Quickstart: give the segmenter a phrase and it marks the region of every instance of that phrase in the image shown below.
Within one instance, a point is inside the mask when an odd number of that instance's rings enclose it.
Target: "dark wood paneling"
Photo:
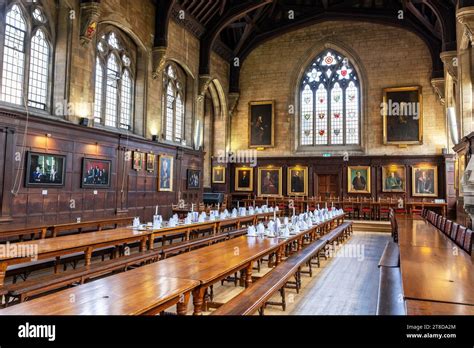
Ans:
[[[0,192],[2,199],[0,222],[0,231],[24,226],[75,222],[78,217],[84,221],[109,217],[117,215],[137,215],[144,221],[151,221],[156,205],[160,205],[160,213],[167,218],[171,213],[171,204],[177,203],[179,190],[195,202],[202,200],[202,189],[188,191],[186,187],[186,173],[188,168],[202,170],[202,152],[157,143],[132,135],[128,136],[121,134],[40,118],[30,117],[24,148],[25,115],[0,112],[0,147],[6,151],[0,151]],[[24,184],[25,168],[25,158],[21,163],[13,161],[15,152],[32,151],[66,155],[66,184],[61,188],[47,188],[48,194],[43,196],[41,188],[26,188]],[[96,189],[98,194],[94,194],[94,189],[81,189],[82,161],[84,157],[107,159],[112,160],[111,187],[106,189]],[[157,192],[158,158],[159,154],[167,154],[175,157],[173,192]],[[144,170],[137,172],[131,168],[132,162],[124,159],[126,151],[138,151],[146,153],[154,153],[157,157],[155,165],[155,171],[151,173]],[[16,195],[10,195],[17,177]],[[7,147],[9,140],[12,145]],[[10,167],[6,166],[11,161]]]
[[[443,155],[437,156],[428,156],[422,155],[420,156],[352,156],[347,162],[341,157],[290,157],[258,158],[258,163],[254,170],[254,191],[250,194],[256,194],[258,181],[257,174],[257,168],[270,165],[283,167],[283,194],[287,196],[287,168],[296,165],[308,166],[309,171],[308,176],[308,181],[309,195],[312,196],[316,194],[315,189],[315,180],[318,175],[328,175],[339,174],[339,196],[358,196],[372,197],[376,199],[380,197],[398,197],[413,198],[411,181],[412,181],[411,169],[414,165],[422,163],[438,165],[438,184],[439,198],[446,199],[446,159]],[[403,193],[386,193],[382,192],[382,166],[391,164],[404,165],[407,171],[407,180],[406,191]],[[371,166],[371,194],[349,194],[347,191],[347,178],[348,166]],[[238,164],[232,164],[228,166],[226,184],[224,185],[212,185],[215,192],[235,193],[234,188],[234,177],[235,167],[241,166]]]

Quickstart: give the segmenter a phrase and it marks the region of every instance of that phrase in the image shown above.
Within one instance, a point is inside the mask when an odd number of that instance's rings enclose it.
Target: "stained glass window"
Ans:
[[[36,108],[46,110],[48,106],[50,69],[51,45],[47,38],[47,20],[42,11],[35,3],[30,1],[26,3],[23,10],[18,4],[13,4],[5,14],[5,30],[3,58],[0,62],[2,73],[0,101],[18,105],[26,105]]]
[[[95,93],[94,116],[95,123],[103,125],[127,130],[131,130],[132,124],[134,89],[134,81],[133,72],[134,62],[128,48],[131,44],[126,45],[124,36],[116,34],[113,30],[101,36],[97,45],[96,56],[95,81]]]
[[[327,49],[314,59],[305,72],[300,91],[301,101],[300,146],[325,146],[332,145],[339,146],[360,144],[360,83],[356,70],[347,57],[331,49]]]
[[[164,109],[165,113],[164,120],[164,136],[166,140],[180,143],[184,138],[185,105],[185,99],[184,101],[185,92],[183,87],[185,83],[185,75],[178,66],[171,62],[164,71],[164,84],[165,92],[163,95]]]

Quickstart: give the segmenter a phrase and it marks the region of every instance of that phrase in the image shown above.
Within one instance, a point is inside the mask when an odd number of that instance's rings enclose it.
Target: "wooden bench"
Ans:
[[[46,238],[48,230],[48,226],[41,226],[39,227],[34,227],[18,229],[2,231],[0,231],[0,241],[7,241],[10,237],[14,241],[23,241],[25,236],[29,236],[29,240],[33,240],[38,238],[42,239]]]
[[[118,217],[116,218],[112,218],[100,220],[75,223],[70,223],[54,225],[50,229],[53,237],[57,237],[60,233],[65,232],[73,233],[76,231],[81,234],[84,230],[97,231],[101,231],[105,227],[116,228],[120,226],[129,225],[133,222],[133,217]]]
[[[376,315],[406,315],[405,311],[403,297],[402,284],[400,268],[386,267],[380,267],[380,276],[378,298]]]
[[[183,242],[177,243],[161,248],[161,255],[163,259],[185,252],[202,247],[224,240],[228,239],[228,235],[225,233],[221,234],[210,236],[198,238]]]
[[[394,268],[395,267],[399,267],[400,263],[400,252],[398,244],[394,242],[390,241],[388,241],[385,247],[381,258],[379,262],[378,267],[390,267]]]
[[[241,293],[214,311],[211,315],[251,315],[257,311],[262,315],[264,314],[264,307],[266,304],[277,305],[281,305],[284,311],[286,309],[285,296],[285,286],[290,278],[294,276],[300,270],[303,265],[311,266],[311,259],[319,253],[326,245],[327,241],[323,240],[319,240],[289,257],[286,261],[280,264]],[[276,291],[280,291],[282,298],[282,303],[268,302],[268,301]]]
[[[142,264],[151,261],[157,261],[160,257],[160,250],[150,250],[135,254],[90,265],[89,267],[84,267],[74,270],[43,276],[20,283],[4,286],[1,291],[6,292],[7,305],[12,297],[20,302],[24,302],[31,297],[51,291],[61,289],[76,284],[82,284],[88,280],[116,272],[125,271],[132,266]]]

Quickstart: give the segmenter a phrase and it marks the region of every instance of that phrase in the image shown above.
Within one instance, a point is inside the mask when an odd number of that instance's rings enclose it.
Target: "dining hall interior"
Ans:
[[[0,297],[0,316],[55,316],[62,315],[157,316],[379,316],[474,315],[474,271],[472,218],[474,214],[474,112],[474,62],[473,58],[474,0],[0,0]]]

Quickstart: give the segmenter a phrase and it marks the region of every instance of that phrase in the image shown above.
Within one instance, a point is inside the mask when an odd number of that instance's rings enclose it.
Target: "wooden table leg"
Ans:
[[[147,237],[145,236],[140,240],[140,244],[139,251],[141,252],[145,251],[146,247]]]
[[[149,241],[149,250],[153,250],[154,248],[154,243],[155,237],[154,233],[151,233],[148,238],[149,238],[148,243]]]
[[[193,290],[193,300],[194,310],[193,315],[202,315],[202,309],[204,302],[204,297],[207,288],[203,286],[199,286]]]
[[[1,264],[0,262],[0,286],[3,286],[7,268],[8,266],[6,262],[2,262]]]
[[[182,295],[181,294],[180,300],[177,304],[177,314],[180,315],[185,315],[187,314],[187,310],[190,297],[190,293],[188,292]]]
[[[245,282],[245,286],[247,289],[251,285],[253,281],[252,280],[253,262],[252,260],[247,267],[246,270],[245,274],[246,276]]]
[[[92,248],[90,247],[88,247],[85,252],[85,266],[90,266],[91,262],[92,252]]]

